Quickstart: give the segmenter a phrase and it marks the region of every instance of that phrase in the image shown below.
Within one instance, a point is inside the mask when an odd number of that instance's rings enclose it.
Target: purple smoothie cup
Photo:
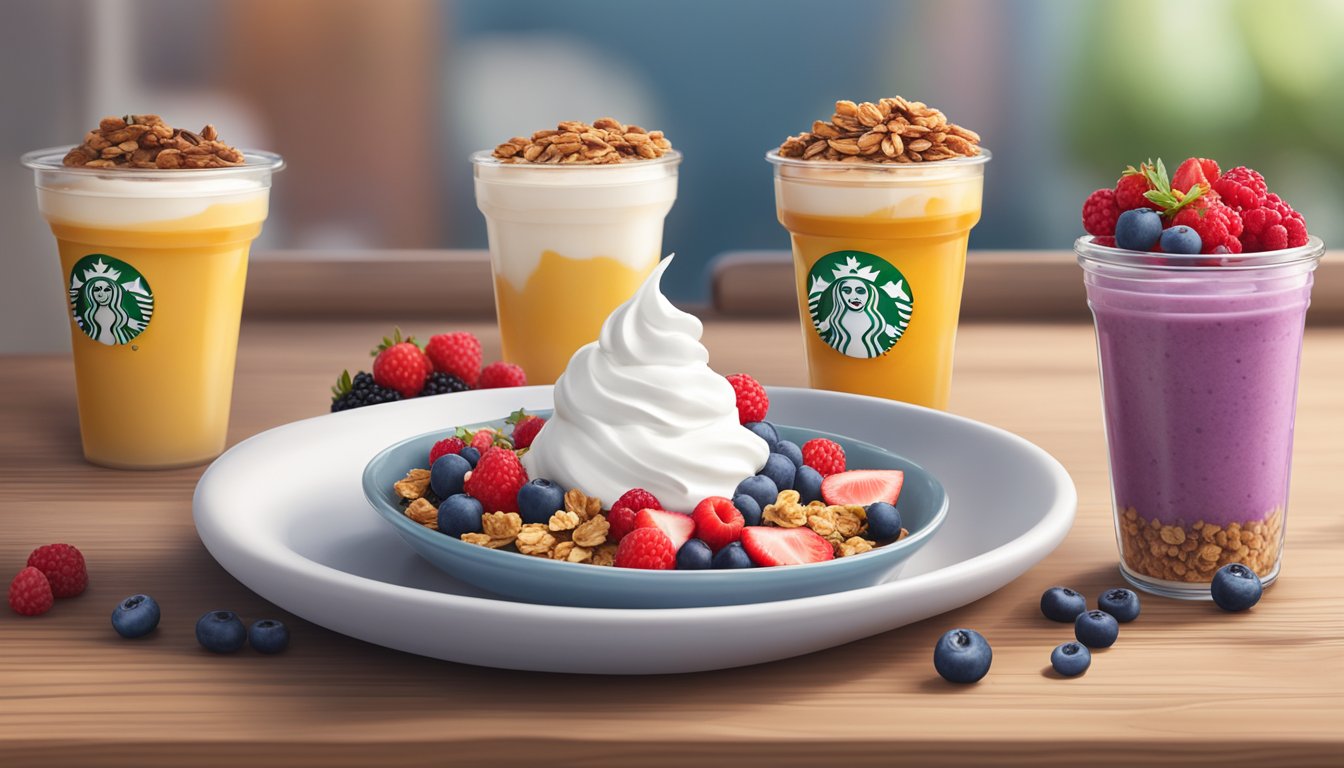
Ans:
[[[1074,243],[1095,323],[1112,488],[1112,502],[1122,576],[1142,590],[1170,597],[1210,600],[1209,585],[1216,570],[1230,563],[1242,563],[1256,571],[1266,586],[1277,578],[1285,530],[1300,355],[1314,272],[1325,247],[1316,236],[1300,247],[1260,253],[1189,256],[1138,252],[1097,245],[1087,236]]]

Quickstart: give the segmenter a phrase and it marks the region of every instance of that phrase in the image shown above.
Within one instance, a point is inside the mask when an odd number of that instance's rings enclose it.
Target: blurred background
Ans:
[[[16,162],[21,151],[76,141],[104,115],[155,111],[176,126],[215,124],[229,143],[278,151],[290,165],[277,180],[261,249],[315,249],[336,255],[366,248],[484,248],[486,228],[473,200],[469,153],[569,118],[590,121],[604,115],[663,130],[686,157],[663,245],[700,269],[681,271],[668,294],[687,303],[707,301],[709,265],[723,251],[789,247],[775,219],[767,149],[831,113],[835,99],[873,100],[893,93],[924,100],[981,134],[995,156],[988,170],[983,220],[971,238],[976,249],[1067,249],[1080,231],[1079,206],[1091,189],[1112,185],[1123,166],[1159,156],[1173,166],[1194,153],[1259,169],[1329,245],[1344,243],[1344,15],[1344,3],[1327,0],[839,0],[821,4],[799,0],[567,0],[5,0],[6,22],[0,29],[0,90],[12,110],[0,126],[0,143],[11,153],[0,174],[0,240],[6,277],[0,281],[0,352],[47,351],[69,344],[54,245],[36,209],[30,173]]]

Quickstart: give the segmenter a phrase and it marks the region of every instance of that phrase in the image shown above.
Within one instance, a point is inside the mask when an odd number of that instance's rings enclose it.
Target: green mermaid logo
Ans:
[[[859,251],[840,251],[825,255],[815,263],[808,275],[808,309],[815,330],[826,344],[846,356],[865,359],[878,357],[886,353],[905,333],[913,314],[914,300],[910,287],[898,269],[875,255]]]
[[[120,260],[101,254],[91,254],[80,259],[71,270],[69,292],[73,320],[83,333],[95,341],[110,346],[127,344],[142,333],[150,322],[154,307],[153,294],[143,277],[134,267]]]

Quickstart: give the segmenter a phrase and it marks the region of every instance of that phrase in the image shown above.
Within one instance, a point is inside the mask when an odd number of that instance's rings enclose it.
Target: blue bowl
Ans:
[[[780,437],[800,444],[815,437],[826,437],[842,445],[851,468],[904,470],[904,486],[897,504],[908,537],[862,554],[812,564],[725,570],[659,571],[603,567],[550,560],[469,544],[420,525],[406,517],[392,486],[410,469],[424,466],[431,446],[445,434],[440,430],[404,440],[382,451],[369,462],[363,474],[363,490],[370,504],[420,556],[455,578],[507,598],[531,603],[602,608],[667,608],[735,605],[807,597],[872,586],[895,577],[906,560],[929,540],[946,518],[949,501],[942,485],[919,465],[874,445],[819,431],[779,426]],[[503,420],[481,425],[501,427]]]

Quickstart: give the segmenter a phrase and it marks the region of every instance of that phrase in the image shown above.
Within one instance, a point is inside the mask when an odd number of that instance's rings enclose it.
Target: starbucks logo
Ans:
[[[838,251],[818,259],[809,272],[808,309],[815,330],[825,343],[846,356],[857,358],[874,358],[884,354],[897,343],[908,327],[913,311],[913,294],[902,273],[895,267],[875,255],[859,251]]]
[[[101,254],[91,254],[80,259],[71,270],[69,290],[70,301],[74,322],[89,338],[106,345],[123,345],[140,335],[150,322],[154,307],[153,294],[143,277],[134,267],[120,260]]]

